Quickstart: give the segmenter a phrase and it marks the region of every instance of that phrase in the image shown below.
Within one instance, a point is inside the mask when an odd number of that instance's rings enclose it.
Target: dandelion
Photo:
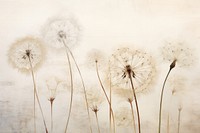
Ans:
[[[133,125],[132,124],[132,120],[130,110],[128,108],[122,107],[124,108],[121,108],[117,111],[116,112],[115,119],[116,117],[116,122],[117,126],[124,126],[125,127]]]
[[[133,101],[133,94],[132,90],[128,89],[115,89],[115,93],[122,98],[126,100],[129,104],[131,109],[133,125],[134,132],[136,133],[136,129],[135,120],[134,112],[132,103]]]
[[[35,98],[36,98],[39,105],[40,111],[42,115],[43,121],[45,127],[46,133],[48,133],[48,132],[45,120],[40,102],[37,91],[36,86],[35,78],[34,73],[35,68],[37,68],[44,58],[44,53],[42,47],[43,43],[38,39],[31,37],[25,37],[15,42],[10,48],[8,52],[8,57],[10,62],[13,66],[13,67],[18,69],[19,71],[26,72],[31,72],[33,82],[34,90],[34,132],[36,132],[36,128],[35,113]]]
[[[90,132],[92,133],[91,123],[90,121],[89,108],[88,106],[86,93],[85,86],[81,72],[77,63],[71,50],[72,47],[77,44],[78,41],[80,37],[80,28],[78,24],[75,20],[76,19],[72,18],[68,17],[70,18],[57,18],[50,20],[48,24],[44,27],[43,34],[45,40],[54,47],[59,49],[60,48],[65,48],[69,67],[71,84],[71,94],[69,111],[66,125],[65,130],[66,133],[67,131],[67,130],[71,114],[73,98],[73,90],[74,86],[73,84],[73,80],[70,56],[74,62],[77,69],[79,73],[84,91],[85,101],[87,109],[88,117],[90,125]]]
[[[87,62],[86,62],[88,66],[88,67],[93,68],[95,68],[96,63],[94,62],[98,62],[98,64],[99,66],[97,67],[101,68],[106,66],[105,63],[106,65],[106,60],[105,53],[104,53],[101,51],[96,49],[92,49],[91,52],[90,50],[87,56]]]
[[[49,93],[49,99],[48,100],[50,101],[51,109],[51,133],[53,132],[53,103],[56,97],[57,90],[61,82],[61,80],[59,80],[59,79],[55,77],[50,77],[52,78],[49,78],[46,82]]]
[[[99,68],[98,61],[96,61],[94,60],[96,68],[96,72],[99,83],[104,94],[109,105],[110,118],[110,120],[112,116],[113,125],[114,131],[114,133],[115,133],[115,124],[114,115],[111,104],[111,97],[110,95],[110,100],[107,94],[104,86],[99,73]],[[110,130],[111,128],[111,119],[110,121]],[[110,94],[111,96],[111,91]]]
[[[100,133],[100,129],[99,125],[98,116],[99,107],[103,101],[103,95],[97,91],[97,90],[93,88],[94,89],[87,90],[88,103],[90,107],[95,114],[97,124],[98,128],[98,132]]]
[[[99,65],[97,66],[98,68],[99,71],[99,68],[105,68],[105,66],[107,66],[105,55],[102,51],[94,49],[92,50],[88,53],[87,62],[88,67],[92,68],[93,67],[95,68],[96,65]],[[112,120],[111,110],[112,106],[111,108],[112,104],[111,99],[111,88],[110,91],[110,99],[109,97],[110,105],[109,103],[110,109],[109,114],[109,118],[110,132],[112,132],[112,131],[111,124],[112,126],[111,118]]]
[[[192,49],[188,48],[188,47],[185,43],[179,42],[170,42],[163,46],[161,53],[162,51],[163,60],[173,63],[171,62],[175,62],[174,66],[175,65],[177,64],[180,67],[187,67],[192,65],[193,63],[194,65],[194,57]]]
[[[169,43],[164,46],[162,51],[163,59],[169,61],[171,63],[169,67],[169,70],[167,74],[163,83],[163,84],[160,97],[159,115],[159,123],[158,132],[160,133],[161,131],[162,110],[162,106],[164,91],[165,85],[169,75],[172,70],[172,69],[176,67],[176,65],[180,67],[186,67],[191,66],[194,62],[193,53],[192,55],[192,50],[189,48],[183,43],[179,43],[173,42],[174,43]]]
[[[112,82],[113,86],[116,86],[122,88],[132,88],[134,100],[136,105],[136,109],[138,118],[138,124],[139,132],[141,132],[140,125],[140,119],[138,103],[137,102],[136,91],[142,90],[146,89],[153,79],[155,70],[153,62],[152,57],[147,54],[147,53],[137,50],[131,50],[128,48],[120,48],[122,49],[118,49],[112,56],[110,62],[111,60],[111,70]]]
[[[78,41],[80,37],[80,27],[79,25],[73,17],[69,17],[67,18],[53,18],[50,20],[48,22],[44,28],[43,29],[43,36],[45,41],[53,47],[58,48],[64,48],[63,41],[65,41],[66,45],[71,48],[78,43]]]
[[[15,42],[10,48],[8,52],[8,55],[9,61],[12,65],[13,67],[18,69],[18,70],[22,72],[29,73],[31,69],[31,67],[30,62],[31,60],[32,67],[34,70],[39,67],[42,62],[43,62],[44,58],[44,50],[42,46],[43,44],[40,40],[32,37],[28,37],[21,39]],[[29,60],[30,57],[30,61]]]
[[[185,86],[186,79],[185,78],[179,75],[180,76],[174,76],[170,78],[169,77],[169,81],[167,85],[166,83],[166,88],[168,88],[170,92],[170,96],[169,101],[170,99],[169,104],[168,110],[167,125],[167,133],[171,132],[170,131],[170,114],[171,104],[175,102],[173,102],[171,101],[172,97],[177,96],[179,94],[183,93],[183,92],[185,89],[186,84]]]

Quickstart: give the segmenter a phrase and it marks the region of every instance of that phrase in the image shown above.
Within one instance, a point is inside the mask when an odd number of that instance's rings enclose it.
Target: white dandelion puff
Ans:
[[[102,94],[100,90],[93,87],[94,88],[87,89],[86,91],[88,103],[91,109],[96,108],[94,107],[98,107],[99,109],[99,107],[102,103],[104,100],[103,94]]]
[[[10,48],[8,52],[8,55],[9,61],[13,66],[13,67],[18,69],[19,71],[24,72],[29,72],[31,68],[29,60],[29,56],[32,64],[33,69],[39,68],[37,67],[43,62],[44,58],[44,54],[43,43],[41,40],[31,37],[25,37],[15,42]]]
[[[126,89],[127,87],[130,88],[129,76],[128,74],[130,69],[132,78],[134,79],[133,82],[136,92],[145,89],[150,85],[152,80],[153,80],[155,73],[155,68],[153,60],[151,56],[144,52],[137,50],[131,50],[128,48],[120,48],[122,49],[118,49],[112,56],[110,61],[111,63],[111,69],[110,67],[111,75],[112,85],[115,86]]]
[[[187,66],[192,66],[190,65],[194,64],[194,57],[192,49],[189,48],[185,43],[179,42],[168,42],[167,45],[166,43],[162,49],[162,52],[163,60],[169,61],[171,64],[174,60],[176,62],[178,66],[182,67]]]
[[[122,107],[124,108],[120,108],[120,109],[116,111],[115,116],[117,126],[126,127],[132,126],[132,117],[130,109],[128,108]]]
[[[72,17],[69,17],[65,18],[53,18],[50,20],[48,22],[44,27],[43,30],[43,36],[45,41],[53,47],[58,48],[63,48],[64,46],[63,41],[67,46],[67,47],[71,48],[75,46],[78,42],[80,37],[80,27],[76,20]]]
[[[89,68],[95,68],[96,64],[97,63],[98,63],[98,67],[101,68],[106,66],[106,60],[105,53],[104,53],[101,51],[96,49],[92,49],[92,51],[91,49],[87,55],[87,59],[86,63]]]

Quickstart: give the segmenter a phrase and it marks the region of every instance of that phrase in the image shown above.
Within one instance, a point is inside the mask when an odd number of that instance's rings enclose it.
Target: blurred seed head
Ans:
[[[57,48],[59,49],[64,47],[63,40],[69,48],[71,48],[78,44],[78,42],[80,38],[80,27],[78,23],[77,22],[74,17],[65,17],[67,18],[61,17],[56,17],[49,19],[45,26],[43,27],[42,31],[43,37],[45,41],[48,44],[55,48]]]
[[[116,111],[115,115],[116,125],[121,127],[125,127],[132,126],[132,117],[131,110],[128,108],[124,107],[122,108],[123,107],[119,108],[120,109]]]
[[[96,66],[96,62],[98,66],[100,68],[101,68],[105,67],[107,62],[106,61],[105,53],[102,52],[102,51],[95,49],[91,49],[93,50],[90,50],[87,56],[87,60],[86,63],[89,68],[95,68]]]
[[[91,88],[86,90],[86,93],[89,106],[93,111],[96,110],[98,111],[100,109],[98,109],[101,104],[103,103],[104,99],[103,94],[102,94],[100,89],[95,88],[97,87],[93,87]]]

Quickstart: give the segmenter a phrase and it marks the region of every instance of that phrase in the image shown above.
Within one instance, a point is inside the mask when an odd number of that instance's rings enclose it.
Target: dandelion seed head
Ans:
[[[104,53],[102,51],[95,49],[93,49],[88,53],[87,58],[87,62],[86,62],[88,67],[91,68],[95,68],[97,62],[99,68],[105,67],[106,62],[106,58]]]
[[[64,47],[63,41],[67,46],[67,47],[71,48],[75,46],[78,42],[80,37],[80,27],[76,20],[72,17],[68,17],[66,18],[53,18],[50,20],[48,22],[44,27],[43,30],[43,36],[45,41],[53,47],[59,49]]]
[[[48,100],[51,101],[52,101],[56,98],[57,90],[59,86],[62,81],[63,80],[61,80],[57,77],[51,77],[47,79],[46,82],[47,88],[49,92]]]
[[[131,89],[122,89],[116,88],[118,89],[114,89],[114,94],[115,94],[124,100],[124,101],[131,102],[133,101],[133,93]]]
[[[98,107],[103,103],[104,99],[103,95],[100,91],[99,89],[93,88],[89,88],[91,89],[87,89],[86,92],[88,103],[90,107],[92,110],[96,110],[97,109],[98,111]]]
[[[177,63],[178,66],[183,67],[189,66],[193,65],[195,60],[194,61],[194,57],[192,49],[188,48],[188,47],[185,43],[179,42],[168,42],[167,45],[166,43],[162,49],[162,53],[163,59],[164,60],[168,61],[172,63],[174,60],[176,64]]]
[[[13,43],[8,52],[8,57],[9,61],[12,65],[13,67],[18,69],[19,71],[24,72],[29,72],[29,70],[31,69],[30,60],[34,70],[35,69],[41,64],[44,59],[44,51],[43,46],[42,48],[43,43],[41,40],[31,37],[26,37],[19,40],[14,43]]]
[[[130,76],[133,80],[133,83],[136,91],[138,91],[145,90],[151,83],[154,77],[155,73],[155,65],[151,56],[144,52],[139,50],[131,50],[128,48],[120,48],[113,54],[110,60],[110,69],[112,85],[117,87],[126,89],[131,87],[130,80]]]
[[[182,77],[184,76],[178,75],[176,76],[171,76],[169,79],[167,84],[166,85],[167,89],[168,87],[170,91],[172,96],[174,96],[178,94],[182,94],[186,88],[186,80],[187,82],[186,78]]]
[[[117,112],[116,110],[115,117],[116,121],[116,125],[120,127],[125,127],[132,126],[132,117],[131,110],[129,108],[123,107],[124,108],[120,108]]]

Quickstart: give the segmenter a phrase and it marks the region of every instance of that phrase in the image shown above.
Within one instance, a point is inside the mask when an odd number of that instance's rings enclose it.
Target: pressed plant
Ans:
[[[159,112],[159,116],[158,133],[162,132],[161,131],[162,119],[162,108],[164,93],[165,85],[169,76],[171,72],[176,66],[176,64],[180,67],[186,67],[191,66],[194,62],[193,54],[191,49],[189,48],[183,43],[177,42],[179,43],[174,42],[172,43],[168,43],[163,47],[162,51],[163,59],[168,61],[171,62],[169,69],[163,83],[160,98]]]
[[[99,124],[98,115],[99,107],[102,103],[104,101],[103,96],[101,93],[99,93],[98,89],[92,88],[88,90],[87,91],[88,103],[91,109],[95,114],[96,122],[97,122],[98,132],[100,133],[100,128]]]
[[[37,100],[38,105],[42,116],[45,129],[46,133],[48,133],[48,131],[45,120],[41,105],[37,91],[37,89],[34,72],[40,65],[44,59],[44,57],[43,42],[40,40],[36,38],[32,37],[25,37],[15,42],[10,48],[8,52],[8,55],[9,61],[13,66],[13,67],[18,69],[19,71],[27,73],[31,73],[32,81],[33,81],[34,95],[34,132],[36,132],[36,118],[35,109],[36,105],[35,101]]]
[[[85,102],[87,109],[88,117],[90,128],[90,132],[92,133],[91,122],[90,117],[88,104],[87,100],[85,84],[79,67],[77,63],[71,50],[71,48],[75,46],[77,43],[79,39],[80,35],[80,28],[77,22],[74,18],[70,17],[68,18],[57,18],[50,20],[46,27],[44,29],[44,39],[55,48],[65,48],[68,61],[69,65],[71,81],[71,98],[69,112],[65,129],[65,132],[67,132],[67,130],[69,122],[72,106],[73,96],[73,81],[71,65],[70,56],[74,62],[77,69],[79,73],[81,80],[84,92]]]
[[[53,122],[54,124],[53,119],[53,104],[56,97],[57,90],[59,86],[60,82],[61,84],[61,80],[59,80],[59,79],[55,77],[50,77],[52,78],[49,78],[46,82],[49,93],[49,95],[48,99],[50,103],[51,113],[51,133],[53,133]]]
[[[132,122],[133,124],[132,123],[133,129],[133,131],[136,133],[136,128],[135,119],[133,106],[132,101],[133,103],[133,95],[132,90],[128,89],[115,89],[114,93],[115,91],[115,95],[116,94],[124,100],[127,101],[130,106],[132,117]]]
[[[102,67],[101,65],[104,65],[105,67],[105,62],[103,62],[104,60],[102,52],[98,50],[91,50],[93,51],[88,54],[89,58],[89,60],[88,60],[90,65],[93,66],[95,65],[97,77],[100,85],[103,91],[107,101],[109,105],[109,119],[110,131],[112,130],[111,127],[111,119],[112,117],[113,125],[113,132],[115,133],[115,125],[114,114],[112,108],[111,102],[107,94],[104,86],[100,77],[99,70],[99,66]],[[111,93],[110,91],[110,95],[111,97]]]
[[[139,133],[141,133],[140,118],[139,107],[136,95],[136,91],[142,90],[147,88],[147,87],[151,82],[153,80],[155,69],[153,61],[151,56],[150,56],[146,53],[142,51],[136,50],[131,50],[128,48],[120,48],[112,55],[111,60],[111,64],[112,84],[119,87],[127,89],[131,89],[133,93],[134,103],[135,101],[136,108],[138,127]]]

